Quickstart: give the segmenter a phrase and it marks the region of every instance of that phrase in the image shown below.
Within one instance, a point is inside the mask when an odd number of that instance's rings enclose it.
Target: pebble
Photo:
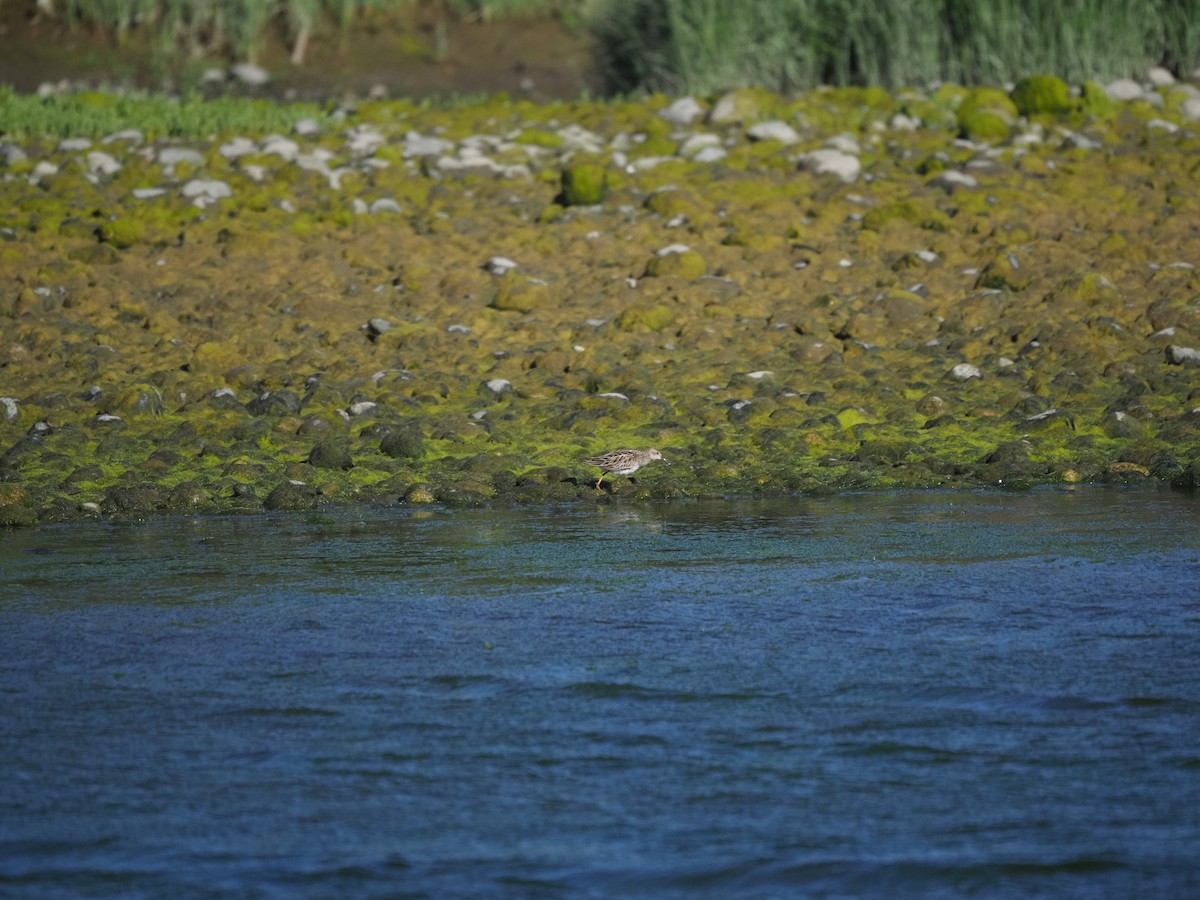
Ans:
[[[231,72],[233,76],[244,84],[253,87],[262,86],[271,80],[270,75],[264,68],[252,63],[240,63],[232,67]]]
[[[204,157],[200,152],[192,148],[170,146],[161,148],[158,152],[157,157],[158,162],[164,166],[173,166],[180,163],[185,163],[201,167],[204,163]]]
[[[61,141],[57,146],[58,152],[78,152],[90,149],[92,145],[91,141],[85,138],[69,138]]]
[[[956,170],[946,170],[936,175],[929,180],[929,186],[938,187],[950,193],[959,188],[974,188],[978,186],[978,180],[972,175]]]
[[[820,149],[801,155],[800,164],[805,169],[819,175],[830,174],[835,176],[845,183],[851,183],[857,180],[862,171],[861,163],[857,157],[841,151],[832,149]]]
[[[192,179],[184,184],[180,192],[185,197],[192,198],[197,205],[204,206],[222,199],[232,198],[233,194],[232,190],[226,182],[214,179]]]
[[[7,422],[15,422],[19,414],[18,402],[15,398],[7,397],[0,397],[0,417]]]
[[[1188,347],[1177,345],[1169,345],[1166,350],[1167,360],[1169,363],[1177,365],[1200,365],[1200,350]]]
[[[487,260],[483,267],[488,272],[495,275],[503,275],[510,271],[519,267],[516,262],[508,258],[500,256],[494,256]]]
[[[376,411],[377,407],[376,403],[372,401],[360,401],[352,404],[346,409],[349,415],[354,417],[372,414]]]
[[[675,101],[667,107],[659,112],[660,116],[672,124],[679,126],[688,126],[704,115],[704,108],[694,97],[684,97]]]
[[[90,174],[108,176],[114,175],[120,171],[123,166],[111,155],[101,151],[93,151],[88,153],[86,160],[87,169]]]
[[[714,163],[725,159],[728,155],[727,151],[720,147],[713,146],[702,149],[692,157],[693,161],[699,163]]]
[[[747,130],[747,136],[753,141],[760,141],[775,140],[787,146],[799,142],[800,136],[796,130],[785,122],[778,120],[771,120],[756,124]]]
[[[960,381],[966,381],[975,378],[982,378],[982,371],[977,367],[970,364],[963,363],[954,366],[950,373],[951,377]]]
[[[1140,99],[1146,94],[1140,83],[1128,78],[1119,78],[1105,86],[1105,91],[1111,99],[1121,101],[1130,101]]]

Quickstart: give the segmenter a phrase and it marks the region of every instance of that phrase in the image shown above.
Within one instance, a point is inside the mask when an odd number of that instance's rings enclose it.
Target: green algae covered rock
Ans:
[[[548,285],[541,282],[522,278],[509,273],[496,279],[496,292],[490,305],[496,310],[526,313],[552,304],[556,298],[554,293]]]
[[[650,260],[646,267],[645,276],[650,277],[665,277],[672,276],[690,280],[698,279],[707,272],[707,265],[704,259],[697,251],[687,249],[661,252]]]
[[[1019,114],[1017,107],[1005,92],[998,88],[981,87],[973,89],[961,103],[956,114],[960,134],[967,139],[986,142],[1000,141],[1008,137]]]
[[[602,164],[595,162],[579,162],[570,165],[561,172],[561,203],[565,206],[590,206],[602,203],[608,194],[608,184],[607,171]]]
[[[919,202],[910,200],[902,200],[871,209],[863,216],[862,227],[868,230],[879,230],[890,221],[900,220],[914,224],[924,229],[941,232],[948,230],[950,221],[946,215],[935,209]]]
[[[1030,116],[1045,114],[1057,115],[1071,111],[1075,105],[1070,96],[1067,84],[1060,78],[1050,75],[1030,75],[1018,81],[1010,95],[1012,101],[1021,115]]]
[[[674,320],[674,315],[670,308],[662,304],[638,305],[632,306],[623,311],[616,321],[617,327],[623,331],[636,331],[641,330],[660,331],[672,324]]]
[[[1080,108],[1084,113],[1097,117],[1107,117],[1113,112],[1117,105],[1102,85],[1094,81],[1085,81],[1081,87]]]

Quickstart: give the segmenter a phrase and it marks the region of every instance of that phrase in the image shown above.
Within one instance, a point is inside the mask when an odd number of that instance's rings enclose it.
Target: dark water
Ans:
[[[0,895],[178,897],[1200,897],[1200,499],[1166,492],[1088,489],[1009,494],[928,493],[624,508],[582,508],[155,521],[141,526],[48,528],[0,535]]]

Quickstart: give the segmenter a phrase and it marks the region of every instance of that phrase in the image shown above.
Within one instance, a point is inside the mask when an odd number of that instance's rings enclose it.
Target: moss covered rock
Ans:
[[[1052,75],[1030,75],[1018,81],[1011,92],[1010,97],[1019,113],[1025,116],[1045,114],[1057,115],[1071,111],[1075,105],[1071,98],[1067,84],[1061,79]]]

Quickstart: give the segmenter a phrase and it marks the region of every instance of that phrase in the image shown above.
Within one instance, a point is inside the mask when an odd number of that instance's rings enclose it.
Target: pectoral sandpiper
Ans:
[[[612,451],[593,457],[586,458],[581,461],[588,465],[596,466],[602,470],[602,474],[595,484],[598,491],[605,474],[624,475],[631,475],[639,469],[653,461],[664,459],[659,450],[653,449],[647,450],[621,449]]]

